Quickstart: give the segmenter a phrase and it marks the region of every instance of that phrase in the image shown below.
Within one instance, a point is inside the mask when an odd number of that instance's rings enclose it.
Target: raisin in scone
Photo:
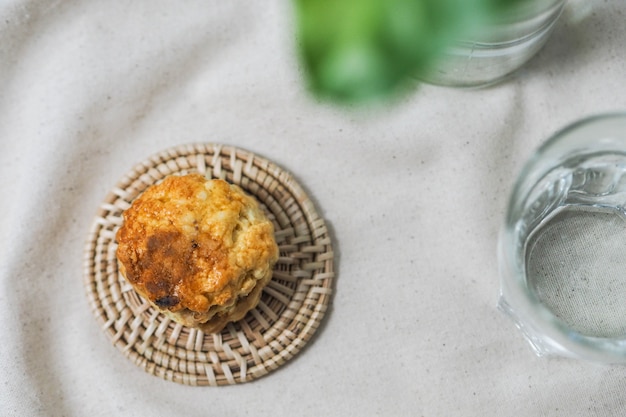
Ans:
[[[197,173],[183,176],[169,176],[159,184],[149,187],[123,214],[123,223],[116,235],[118,244],[117,254],[120,271],[137,292],[162,312],[177,322],[209,332],[220,332],[228,322],[239,320],[258,303],[263,289],[271,279],[273,267],[278,257],[278,248],[275,241],[273,225],[267,218],[254,198],[246,194],[237,186],[218,179],[208,180]]]

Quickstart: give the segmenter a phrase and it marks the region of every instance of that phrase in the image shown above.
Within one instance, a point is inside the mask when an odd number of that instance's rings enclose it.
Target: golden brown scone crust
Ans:
[[[207,180],[198,173],[182,176],[169,176],[161,183],[148,188],[123,214],[124,221],[116,236],[118,243],[117,255],[121,272],[140,295],[177,322],[209,332],[220,332],[228,322],[239,320],[258,303],[263,288],[271,278],[273,267],[278,257],[278,250],[274,237],[273,225],[266,217],[256,201],[238,187],[221,180]]]

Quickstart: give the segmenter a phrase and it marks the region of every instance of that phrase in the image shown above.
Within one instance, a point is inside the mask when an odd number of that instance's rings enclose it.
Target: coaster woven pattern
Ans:
[[[314,334],[327,309],[331,296],[334,277],[331,241],[324,221],[317,213],[310,199],[292,176],[268,160],[238,148],[213,144],[193,144],[168,149],[151,157],[131,170],[110,192],[100,207],[90,232],[85,252],[84,278],[88,299],[97,320],[113,344],[138,366],[153,375],[182,384],[215,386],[242,383],[256,379],[278,368],[301,350]],[[135,292],[118,271],[115,235],[122,222],[122,212],[149,186],[172,174],[185,174],[197,171],[209,178],[220,178],[240,186],[259,201],[273,223],[280,254],[270,284],[265,288],[259,305],[238,322],[229,324],[220,334],[209,334],[175,323],[154,309]]]

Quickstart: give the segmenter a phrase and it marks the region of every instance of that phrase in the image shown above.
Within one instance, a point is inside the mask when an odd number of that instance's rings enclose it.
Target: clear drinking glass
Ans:
[[[556,134],[537,150],[524,167],[516,182],[508,205],[505,222],[499,236],[498,253],[501,284],[499,308],[511,317],[538,355],[558,355],[608,363],[626,363],[626,113],[597,116],[575,123]]]
[[[475,87],[486,86],[497,82],[518,69],[537,53],[547,40],[567,0],[526,0],[519,3],[506,12],[491,18],[476,26],[475,30],[465,39],[460,40],[452,47],[447,50],[433,66],[417,75],[420,80],[431,84],[458,87]]]

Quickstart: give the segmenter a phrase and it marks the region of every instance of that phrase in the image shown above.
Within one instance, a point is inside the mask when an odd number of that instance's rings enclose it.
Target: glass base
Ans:
[[[504,80],[520,68],[536,54],[544,45],[548,39],[563,9],[563,4],[559,3],[549,10],[534,18],[516,22],[503,23],[481,28],[481,33],[473,36],[471,40],[459,42],[445,53],[432,67],[415,75],[419,80],[429,84],[461,88],[473,88],[488,87]]]
[[[542,333],[535,330],[521,319],[515,311],[502,295],[500,297],[497,306],[498,309],[512,320],[517,327],[528,342],[536,355],[540,357],[547,356],[564,356],[571,357],[571,355],[560,346],[554,342],[545,338],[545,337]]]

